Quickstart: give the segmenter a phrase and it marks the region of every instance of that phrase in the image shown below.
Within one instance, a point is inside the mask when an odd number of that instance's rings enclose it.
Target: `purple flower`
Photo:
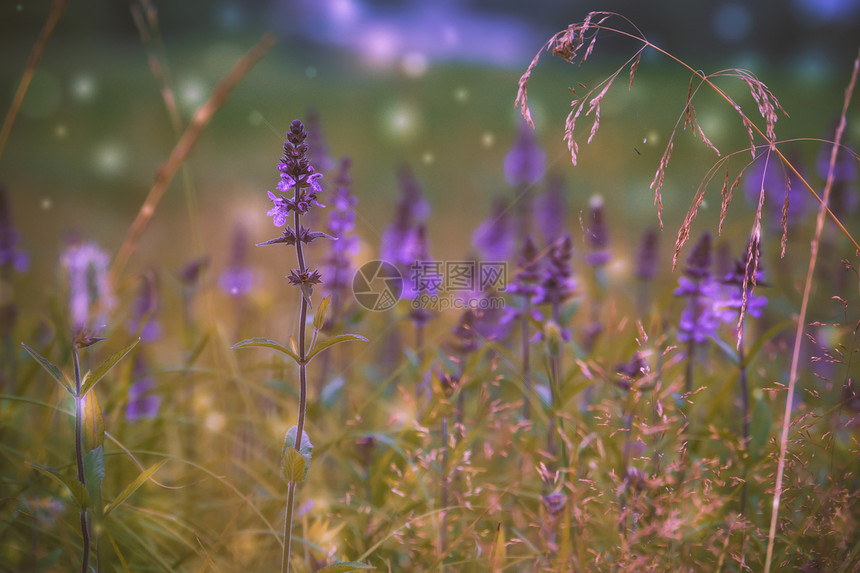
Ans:
[[[65,271],[68,280],[70,316],[74,331],[82,331],[104,323],[106,317],[116,304],[108,280],[109,256],[96,245],[90,242],[74,243],[69,245],[61,255],[61,264]]]
[[[753,290],[752,277],[754,265],[756,292],[759,286],[766,286],[763,270],[759,257],[759,246],[758,241],[753,240],[748,245],[742,258],[736,260],[734,269],[723,277],[718,299],[715,304],[718,313],[723,322],[737,323],[740,311],[746,299],[745,313],[750,316],[758,318],[767,302],[766,297],[756,294]]]
[[[532,128],[524,120],[520,125],[519,134],[513,146],[504,159],[504,174],[509,184],[516,187],[536,184],[543,178],[545,171],[545,154],[538,145]]]
[[[511,284],[507,290],[514,295],[529,298],[536,297],[541,291],[540,283],[542,278],[541,271],[541,260],[536,246],[531,236],[527,236],[524,241],[517,264],[517,269]]]
[[[606,265],[611,258],[611,253],[608,248],[609,240],[609,235],[607,226],[605,220],[603,208],[603,199],[598,195],[594,195],[590,201],[589,206],[589,221],[586,229],[585,238],[589,251],[585,256],[586,263],[592,266],[599,267]]]
[[[836,213],[852,214],[856,211],[860,198],[855,183],[857,176],[857,160],[852,148],[840,149],[834,166],[833,181],[831,192],[830,205]],[[832,145],[825,144],[820,151],[816,164],[816,171],[822,179],[826,180],[829,169]]]
[[[351,286],[351,282],[354,271],[351,258],[356,254],[358,247],[358,237],[354,234],[357,198],[352,193],[349,171],[351,163],[349,159],[345,158],[340,161],[339,171],[335,179],[335,189],[332,194],[332,209],[329,215],[328,231],[338,239],[332,242],[328,255],[323,263],[324,273],[328,278],[325,289],[331,294],[346,290]]]
[[[640,243],[636,258],[636,264],[635,273],[637,278],[643,281],[648,281],[653,280],[657,273],[658,269],[658,249],[659,233],[655,228],[650,228],[643,233]]]
[[[424,224],[429,217],[430,211],[429,205],[423,197],[421,189],[408,166],[402,166],[398,174],[401,190],[401,194],[396,207],[394,221],[383,231],[380,253],[382,259],[398,265],[409,266],[416,260],[415,252],[419,249],[417,231],[418,227]]]
[[[705,231],[694,247],[687,260],[687,266],[683,276],[679,278],[679,287],[674,291],[675,296],[687,298],[687,304],[680,317],[678,337],[680,341],[692,341],[696,343],[702,343],[715,334],[720,324],[720,320],[715,311],[714,301],[719,294],[718,285],[711,280],[710,268],[712,260],[711,235]]]
[[[308,111],[306,124],[308,135],[307,139],[308,149],[308,156],[312,165],[322,172],[327,172],[334,167],[334,162],[329,154],[328,147],[322,135],[322,129],[318,111],[312,108]]]
[[[323,191],[319,180],[323,174],[315,172],[307,157],[308,146],[305,142],[307,134],[301,121],[294,119],[287,134],[287,139],[283,147],[284,153],[278,166],[281,178],[277,185],[278,192],[285,195],[292,190],[294,193],[292,197],[279,196],[269,190],[267,193],[274,206],[267,212],[267,216],[273,217],[273,225],[280,227],[285,225],[291,211],[304,215],[314,206],[323,206],[316,201],[317,195]]]
[[[545,244],[549,244],[564,234],[566,213],[567,209],[564,188],[564,180],[560,177],[556,176],[551,178],[547,186],[546,192],[536,197],[534,204],[534,215],[536,227],[540,230]]]
[[[797,177],[785,168],[777,157],[764,155],[758,158],[745,174],[743,184],[746,197],[749,203],[756,206],[759,201],[760,192],[763,186],[765,194],[764,212],[768,215],[768,221],[775,227],[781,227],[783,207],[787,193],[789,202],[787,223],[791,224],[799,221],[809,213],[812,206],[809,193]],[[793,165],[799,165],[798,161]]]
[[[201,276],[210,263],[210,258],[207,256],[202,256],[192,260],[183,267],[178,273],[178,278],[186,288],[195,288],[199,282]]]
[[[576,282],[573,278],[570,262],[572,257],[573,248],[570,234],[565,234],[563,238],[555,242],[550,253],[548,264],[541,285],[542,289],[535,301],[538,304],[548,303],[554,305],[559,305],[572,296],[576,288]]]
[[[508,205],[504,200],[498,199],[494,202],[491,215],[476,228],[472,235],[472,243],[484,261],[507,261],[515,248],[516,242],[515,230],[508,212]]]
[[[161,335],[161,328],[159,323],[155,318],[158,308],[157,278],[153,271],[146,271],[140,277],[140,285],[137,297],[132,308],[132,314],[126,325],[127,329],[131,334],[139,336],[142,341],[149,342],[156,340]]]
[[[29,259],[26,251],[18,248],[19,238],[18,232],[13,228],[11,220],[11,211],[8,200],[5,186],[0,183],[0,269],[6,268],[10,268],[20,273],[26,271],[29,265]]]
[[[221,274],[218,280],[218,286],[224,292],[232,296],[244,296],[252,290],[255,280],[254,272],[246,263],[249,240],[247,229],[242,224],[237,224],[234,228],[231,245],[231,255],[229,267]]]
[[[146,366],[139,354],[134,364],[134,373],[137,379],[129,388],[128,393],[128,401],[126,407],[126,419],[130,421],[142,418],[153,418],[157,416],[160,408],[161,398],[157,395],[153,393],[154,381],[152,377],[146,374]]]

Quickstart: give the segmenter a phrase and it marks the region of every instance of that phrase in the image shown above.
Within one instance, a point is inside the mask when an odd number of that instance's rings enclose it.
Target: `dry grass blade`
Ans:
[[[734,184],[730,187],[728,184],[729,172],[728,165],[726,165],[725,176],[721,191],[721,208],[718,229],[718,234],[721,234],[727,213],[727,209],[728,205],[731,200],[735,185]]]
[[[849,106],[860,69],[860,50],[854,61],[852,75],[845,92],[843,107],[831,151],[828,173],[823,195],[816,219],[815,233],[810,244],[810,259],[799,316],[798,317],[784,413],[772,508],[764,573],[769,573],[771,568],[785,471],[785,463],[793,402],[796,385],[801,345],[817,258],[820,238],[822,231],[827,207],[833,183],[837,156],[846,126],[847,111]]]
[[[704,198],[706,187],[702,185],[698,192],[694,202],[690,208],[679,230],[674,249],[672,267],[673,271],[676,267],[680,251],[689,238],[691,226],[693,221],[697,215],[700,206]]]
[[[661,190],[665,177],[665,172],[672,154],[674,143],[674,131],[673,129],[657,170],[650,186],[655,192],[655,197],[654,201],[658,206],[658,220],[660,229],[663,229],[662,214],[662,199]]]
[[[636,58],[630,68],[629,79],[629,84],[628,89],[632,89],[634,81],[635,73],[638,69],[641,60],[641,56],[643,48],[638,51]]]
[[[219,83],[208,100],[198,108],[192,120],[185,130],[165,163],[159,171],[147,197],[136,218],[129,229],[110,270],[111,280],[116,281],[136,247],[138,241],[154,214],[157,206],[167,189],[175,174],[190,153],[203,130],[214,114],[226,101],[233,90],[247,74],[275,43],[274,35],[267,34],[245,54]]]
[[[0,156],[2,156],[14,122],[21,107],[28,89],[42,56],[65,7],[67,0],[54,0],[53,4],[45,24],[31,53],[26,64],[24,73],[16,91],[0,132]]]

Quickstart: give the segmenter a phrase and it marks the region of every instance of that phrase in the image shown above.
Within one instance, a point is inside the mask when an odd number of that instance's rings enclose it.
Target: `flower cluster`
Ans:
[[[77,333],[102,325],[107,315],[115,303],[108,279],[109,255],[91,242],[74,242],[68,246],[61,256],[61,265],[64,269],[68,280],[70,317],[73,330]]]
[[[351,180],[349,172],[351,162],[347,157],[340,161],[339,170],[334,182],[335,188],[331,196],[332,209],[328,219],[328,230],[337,239],[332,245],[328,256],[323,265],[328,278],[326,286],[330,294],[336,294],[344,291],[350,287],[354,272],[351,257],[356,254],[358,247],[358,237],[353,233],[355,226],[355,207],[358,201],[351,189]]]
[[[0,269],[11,268],[18,272],[22,272],[26,270],[29,262],[27,253],[18,247],[19,237],[18,232],[13,228],[11,220],[11,215],[5,187],[0,183]]]
[[[282,243],[299,247],[304,243],[309,243],[319,237],[334,238],[324,233],[311,231],[302,226],[298,219],[315,206],[324,206],[315,200],[322,189],[319,180],[323,174],[317,173],[307,157],[308,146],[305,141],[308,136],[301,121],[294,119],[287,134],[287,139],[283,146],[284,154],[279,164],[280,178],[277,187],[278,193],[266,192],[275,206],[266,213],[273,218],[274,226],[285,226],[282,236],[259,244],[258,246]],[[309,301],[315,284],[321,283],[321,274],[313,269],[306,268],[300,249],[297,249],[299,268],[293,269],[287,278],[291,285],[301,287],[303,297]],[[287,222],[291,212],[294,224],[291,228]],[[292,191],[293,196],[285,195]]]
[[[556,306],[568,300],[573,294],[576,288],[576,282],[572,275],[571,260],[573,252],[572,238],[568,233],[563,238],[555,242],[552,248],[541,285],[541,291],[535,302],[539,304],[547,303]]]
[[[687,266],[684,271],[684,275],[679,280],[679,287],[674,291],[675,296],[687,298],[687,304],[681,314],[678,337],[680,341],[692,341],[696,343],[702,343],[715,334],[721,321],[715,312],[714,305],[714,300],[717,295],[717,284],[711,280],[712,248],[712,243],[710,234],[706,232],[699,239],[687,260]]]
[[[248,231],[243,225],[237,224],[234,228],[231,244],[231,255],[229,267],[219,276],[218,285],[221,290],[230,296],[239,297],[246,295],[252,290],[255,280],[254,270],[247,263]]]
[[[299,215],[304,215],[314,206],[323,206],[315,200],[317,195],[323,191],[319,180],[323,173],[316,173],[307,156],[308,146],[305,142],[307,134],[301,121],[294,119],[287,134],[287,140],[283,145],[284,153],[278,167],[280,174],[280,180],[277,185],[279,195],[270,191],[266,192],[275,206],[266,213],[273,218],[273,224],[278,227],[285,226],[291,211]],[[292,197],[286,196],[290,191],[294,192]]]

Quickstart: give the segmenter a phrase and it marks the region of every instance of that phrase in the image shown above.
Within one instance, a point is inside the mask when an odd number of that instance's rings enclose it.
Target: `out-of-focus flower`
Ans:
[[[247,265],[247,255],[249,243],[249,238],[247,230],[243,225],[237,224],[234,228],[231,244],[231,255],[229,267],[218,278],[218,286],[225,293],[235,297],[245,296],[252,290],[255,280],[254,270]]]
[[[351,179],[349,174],[350,160],[345,158],[340,161],[340,167],[335,180],[335,188],[331,196],[332,209],[329,214],[328,227],[329,232],[337,239],[331,243],[328,255],[322,265],[323,273],[327,278],[325,285],[326,292],[333,295],[345,292],[351,287],[354,270],[352,260],[358,249],[358,237],[354,234],[357,199],[351,190]],[[338,297],[334,295],[333,300]]]
[[[586,263],[595,267],[600,267],[606,265],[611,258],[611,253],[608,248],[609,242],[609,234],[605,219],[603,207],[603,199],[598,195],[594,195],[590,201],[589,206],[589,217],[585,235],[585,241],[589,249],[585,256]]]
[[[572,296],[576,288],[576,282],[572,275],[571,260],[573,251],[571,235],[567,234],[561,239],[556,241],[551,250],[548,262],[541,285],[541,291],[535,301],[536,303],[557,305],[563,303]]]
[[[202,256],[192,260],[183,267],[178,273],[178,277],[183,286],[193,289],[198,285],[202,274],[209,265],[210,261],[210,257],[206,256]]]
[[[161,400],[160,396],[153,393],[154,381],[152,377],[147,374],[145,364],[138,354],[134,368],[134,372],[137,379],[129,388],[128,393],[128,401],[126,407],[126,419],[130,421],[142,418],[152,418],[157,416],[160,408]]]
[[[534,134],[534,130],[524,120],[520,126],[519,134],[511,149],[504,158],[504,174],[509,184],[516,187],[536,184],[541,181],[545,173],[545,154],[538,144]]]
[[[425,223],[429,217],[430,211],[429,205],[423,197],[421,189],[410,168],[404,165],[398,172],[398,178],[400,183],[401,193],[397,204],[393,221],[383,232],[379,255],[382,259],[397,265],[410,266],[416,260],[415,255],[417,248],[417,229]]]
[[[659,239],[659,232],[654,228],[649,228],[643,234],[637,251],[635,273],[637,278],[643,281],[650,281],[654,279],[658,271]]]
[[[69,292],[69,306],[71,322],[74,331],[79,332],[103,325],[109,312],[115,307],[115,301],[108,280],[108,267],[110,260],[108,254],[100,249],[94,242],[72,242],[61,255],[61,264],[67,276]]]
[[[702,343],[715,334],[720,323],[720,319],[715,312],[714,304],[715,298],[719,295],[718,285],[711,280],[712,247],[710,234],[705,232],[697,242],[687,260],[687,266],[683,276],[679,278],[679,287],[674,291],[675,296],[687,298],[687,304],[682,313],[680,319],[678,337],[680,341],[687,341],[692,340],[697,343]]]
[[[768,159],[766,155],[758,158],[745,174],[743,184],[746,197],[750,204],[758,205],[761,189],[764,188],[765,196],[764,211],[767,216],[767,221],[776,228],[781,226],[784,204],[787,193],[789,202],[787,217],[787,223],[790,225],[803,219],[811,210],[812,205],[808,191],[794,173],[786,169],[778,158],[772,155]],[[800,166],[799,162],[793,161],[794,166]]]
[[[834,166],[833,183],[829,205],[836,214],[853,214],[857,209],[860,198],[860,194],[855,184],[858,171],[857,160],[853,151],[850,147],[846,149],[840,149]],[[826,180],[829,170],[832,147],[831,143],[823,145],[816,162],[816,170],[821,179]]]
[[[327,172],[336,166],[334,161],[329,154],[329,150],[324,138],[318,111],[314,107],[307,112],[306,129],[308,133],[307,141],[308,149],[308,157],[311,163],[319,172]]]
[[[151,271],[146,271],[140,277],[140,284],[137,296],[133,304],[131,315],[126,325],[128,331],[133,335],[139,336],[143,342],[150,342],[155,340],[161,335],[161,327],[155,316],[158,310],[157,276]]]
[[[536,228],[540,231],[543,238],[544,244],[549,244],[560,237],[565,231],[565,222],[567,209],[564,191],[564,180],[556,175],[549,180],[546,191],[534,199],[534,216]]]
[[[27,270],[29,263],[29,258],[26,252],[18,247],[19,241],[19,235],[12,225],[11,216],[11,211],[5,186],[0,183],[0,269],[6,268],[15,270],[20,273]]]
[[[761,316],[763,309],[767,302],[766,297],[753,293],[753,265],[755,265],[755,287],[765,286],[763,269],[761,263],[758,259],[759,244],[754,239],[746,248],[742,257],[735,261],[735,268],[723,277],[721,283],[722,287],[719,291],[719,297],[715,302],[715,307],[721,319],[725,322],[737,323],[745,298],[745,314],[757,318]]]
[[[508,261],[516,246],[516,237],[515,232],[508,209],[508,205],[503,199],[497,199],[494,203],[490,216],[481,223],[472,234],[472,243],[484,261]]]

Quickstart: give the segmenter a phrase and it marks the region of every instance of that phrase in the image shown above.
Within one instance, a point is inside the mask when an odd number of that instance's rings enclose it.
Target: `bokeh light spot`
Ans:
[[[94,154],[94,166],[97,172],[103,176],[110,177],[114,177],[121,174],[124,170],[127,162],[127,158],[125,150],[119,145],[112,143],[106,143],[97,148]]]
[[[495,143],[495,135],[491,132],[488,131],[481,135],[481,142],[484,147],[488,148],[492,147]]]
[[[71,90],[73,98],[80,102],[89,102],[93,100],[97,91],[96,81],[89,74],[81,74],[72,81]]]

